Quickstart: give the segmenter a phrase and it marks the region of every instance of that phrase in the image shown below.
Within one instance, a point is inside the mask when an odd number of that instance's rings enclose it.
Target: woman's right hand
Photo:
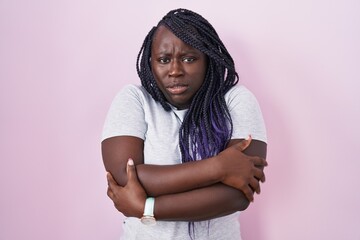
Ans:
[[[116,209],[128,217],[136,217],[140,218],[142,215],[145,203],[146,198],[147,196],[145,191],[141,184],[139,183],[137,175],[136,168],[132,159],[129,159],[127,166],[127,184],[123,187],[117,184],[110,172],[107,173],[108,187],[107,194],[113,202]]]
[[[252,140],[250,135],[249,138],[241,141],[227,148],[217,155],[216,157],[220,166],[221,177],[221,182],[229,186],[233,187],[242,191],[250,202],[254,200],[253,193],[255,192],[259,194],[260,192],[260,182],[258,181],[265,182],[265,175],[263,169],[267,164],[266,160],[257,156],[249,156],[243,153],[243,152],[250,144]]]

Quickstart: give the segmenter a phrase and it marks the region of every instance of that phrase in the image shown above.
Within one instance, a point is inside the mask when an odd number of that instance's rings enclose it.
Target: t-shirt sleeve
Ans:
[[[262,113],[259,105],[257,100],[253,94],[246,87],[242,86],[235,86],[225,95],[231,116],[233,124],[233,130],[232,139],[241,139],[245,138],[250,134],[252,138],[260,141],[267,142],[267,138],[265,125]]]
[[[106,117],[105,122],[103,129],[102,136],[102,140],[112,137],[119,136],[133,136],[145,139],[146,128],[147,128],[145,121],[143,105],[144,99],[142,98],[141,91],[137,86],[133,85],[126,85],[116,96],[113,100],[110,107]]]

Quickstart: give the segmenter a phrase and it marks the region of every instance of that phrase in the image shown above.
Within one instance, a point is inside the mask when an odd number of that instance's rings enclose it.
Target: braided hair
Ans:
[[[154,76],[152,72],[150,60],[151,56],[151,47],[154,35],[157,29],[161,25],[167,27],[173,34],[187,44],[197,49],[207,55],[208,59],[208,63],[205,78],[203,84],[195,95],[185,116],[179,131],[179,142],[182,158],[182,162],[188,162],[211,157],[216,155],[223,150],[230,139],[233,129],[231,117],[224,97],[225,93],[235,85],[238,81],[238,75],[235,69],[234,62],[212,25],[200,15],[189,10],[183,9],[177,9],[171,11],[161,19],[157,26],[152,28],[145,39],[137,57],[137,72],[141,80],[142,85],[154,99],[160,103],[166,111],[172,111],[162,92],[158,87]]]

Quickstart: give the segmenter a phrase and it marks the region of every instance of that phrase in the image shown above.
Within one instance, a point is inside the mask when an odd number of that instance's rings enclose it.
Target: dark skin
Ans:
[[[152,71],[155,77],[158,86],[164,95],[168,102],[180,109],[186,109],[190,104],[193,97],[200,88],[204,81],[207,65],[207,58],[205,54],[194,48],[186,44],[178,38],[164,26],[160,26],[157,30],[153,40],[151,55],[151,63]]]
[[[210,219],[246,209],[253,198],[253,192],[261,193],[259,181],[265,181],[263,167],[267,165],[266,160],[266,144],[260,141],[252,140],[234,139],[230,141],[226,149],[216,156],[203,160],[181,164],[164,166],[144,164],[143,150],[145,142],[140,138],[129,136],[120,136],[107,139],[102,142],[102,150],[105,167],[108,172],[108,195],[113,201],[117,209],[126,216],[142,217],[146,196],[156,197],[154,213],[157,220],[197,221]],[[207,63],[205,55],[180,40],[164,27],[159,27],[154,38],[152,49],[152,69],[158,85],[169,102],[180,109],[187,108],[191,102],[192,98],[203,82]],[[132,161],[127,164],[130,157]]]
[[[229,147],[216,157],[210,159],[189,163],[167,166],[150,165],[137,162],[140,160],[133,156],[136,167],[130,167],[131,171],[126,172],[128,161],[114,153],[114,145],[118,147],[117,152],[131,152],[133,147],[137,147],[136,142],[142,142],[140,138],[130,137],[114,137],[103,141],[102,147],[105,165],[108,171],[122,165],[121,171],[112,172],[117,182],[108,173],[108,180],[109,184],[108,195],[114,202],[116,208],[126,216],[141,217],[143,212],[146,196],[156,196],[155,207],[155,215],[158,220],[175,220],[194,221],[210,219],[246,209],[250,200],[246,198],[243,190],[247,192],[253,197],[253,187],[260,194],[260,186],[257,179],[264,181],[264,173],[258,168],[266,165],[265,161],[258,157],[250,157],[251,153],[266,155],[266,144],[255,140],[251,141],[231,140]],[[193,186],[188,186],[190,190],[173,193],[175,189],[184,189],[184,182],[193,183]],[[201,187],[194,180],[207,179],[207,186]],[[238,189],[224,184],[223,182],[237,184]],[[212,184],[216,177],[224,180]],[[156,189],[157,195],[146,189]],[[235,169],[241,169],[241,173]],[[172,177],[172,181],[167,180]],[[203,181],[201,185],[206,185]],[[254,186],[250,186],[251,181]]]

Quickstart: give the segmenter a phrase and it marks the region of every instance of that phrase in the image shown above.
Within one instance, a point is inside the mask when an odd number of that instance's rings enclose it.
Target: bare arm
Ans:
[[[103,158],[106,170],[112,174],[119,185],[124,186],[127,180],[126,171],[126,165],[128,158],[132,158],[135,162],[138,178],[148,195],[153,196],[157,196],[165,194],[177,193],[212,184],[218,181],[217,170],[214,165],[214,159],[208,159],[201,161],[191,162],[183,164],[173,165],[151,165],[143,163],[143,155],[138,153],[143,153],[143,140],[135,137],[115,137],[103,141],[102,146]]]
[[[215,157],[198,161],[174,165],[155,165],[143,164],[143,140],[139,138],[127,136],[121,136],[108,139],[103,141],[102,146],[103,158],[106,170],[112,174],[119,185],[124,186],[127,180],[126,171],[126,164],[128,159],[132,158],[135,163],[139,180],[145,189],[148,195],[156,197],[162,195],[183,192],[210,185],[224,180],[224,172],[229,172],[235,174],[250,175],[249,171],[253,171],[252,174],[259,179],[263,179],[263,172],[253,166],[255,164],[264,165],[264,160],[257,157],[249,159],[254,162],[245,162],[245,154],[242,153],[243,149],[237,149],[232,146],[239,144],[241,140],[233,140],[228,144],[227,148],[233,148],[232,151],[223,152]],[[254,148],[262,142],[254,140],[252,144],[249,146],[249,150],[245,150],[250,156],[265,156],[266,151],[266,147],[262,154],[255,154],[261,150]],[[252,185],[254,189],[258,188],[258,182],[254,182],[255,179],[250,179],[253,181]],[[244,161],[243,165],[239,165],[239,159]],[[239,186],[239,190],[245,190],[243,186]],[[248,195],[253,196],[249,189]],[[235,186],[230,183],[227,185]]]
[[[162,196],[157,198],[155,205],[155,215],[160,220],[174,220],[197,221],[206,220],[227,215],[237,211],[245,210],[249,205],[249,201],[244,194],[244,193],[221,183],[218,183],[210,186],[182,193]],[[266,143],[254,140],[244,152],[249,155],[253,156],[258,155],[265,159],[266,157]],[[241,140],[233,140],[228,147],[235,144]]]
[[[211,176],[217,176],[216,171],[210,167],[206,166],[206,160],[196,162],[187,164],[182,164],[171,166],[158,166],[141,164],[136,167],[138,171],[138,176],[149,196],[152,195],[151,189],[165,195],[156,198],[155,207],[155,214],[158,219],[167,220],[178,220],[195,221],[209,219],[225,215],[240,210],[246,209],[249,204],[249,202],[242,192],[236,189],[220,183],[212,184],[217,181]],[[136,155],[136,153],[142,152],[142,140],[137,138],[130,138],[120,148],[118,140],[113,141],[105,140],[103,143],[103,152],[104,162],[107,170],[113,173],[120,185],[125,186],[127,179],[125,171],[127,159],[126,155],[135,159],[135,165],[142,161],[142,155]],[[265,157],[266,153],[266,144],[259,141],[253,141],[251,145],[246,150],[246,154]],[[143,209],[136,208],[124,215],[141,217]],[[123,148],[130,153],[124,155],[120,152],[116,153],[108,153],[116,149],[119,151]],[[234,140],[228,145],[230,147],[241,140]],[[123,167],[122,171],[117,171],[119,165]],[[197,188],[205,185],[209,187]],[[157,190],[159,185],[161,190]]]
[[[243,211],[249,206],[250,202],[241,191],[235,189],[223,184],[219,183],[207,187],[181,193],[161,196],[155,199],[155,215],[157,219],[162,220],[193,221],[198,221],[207,220],[227,215],[239,211]]]

